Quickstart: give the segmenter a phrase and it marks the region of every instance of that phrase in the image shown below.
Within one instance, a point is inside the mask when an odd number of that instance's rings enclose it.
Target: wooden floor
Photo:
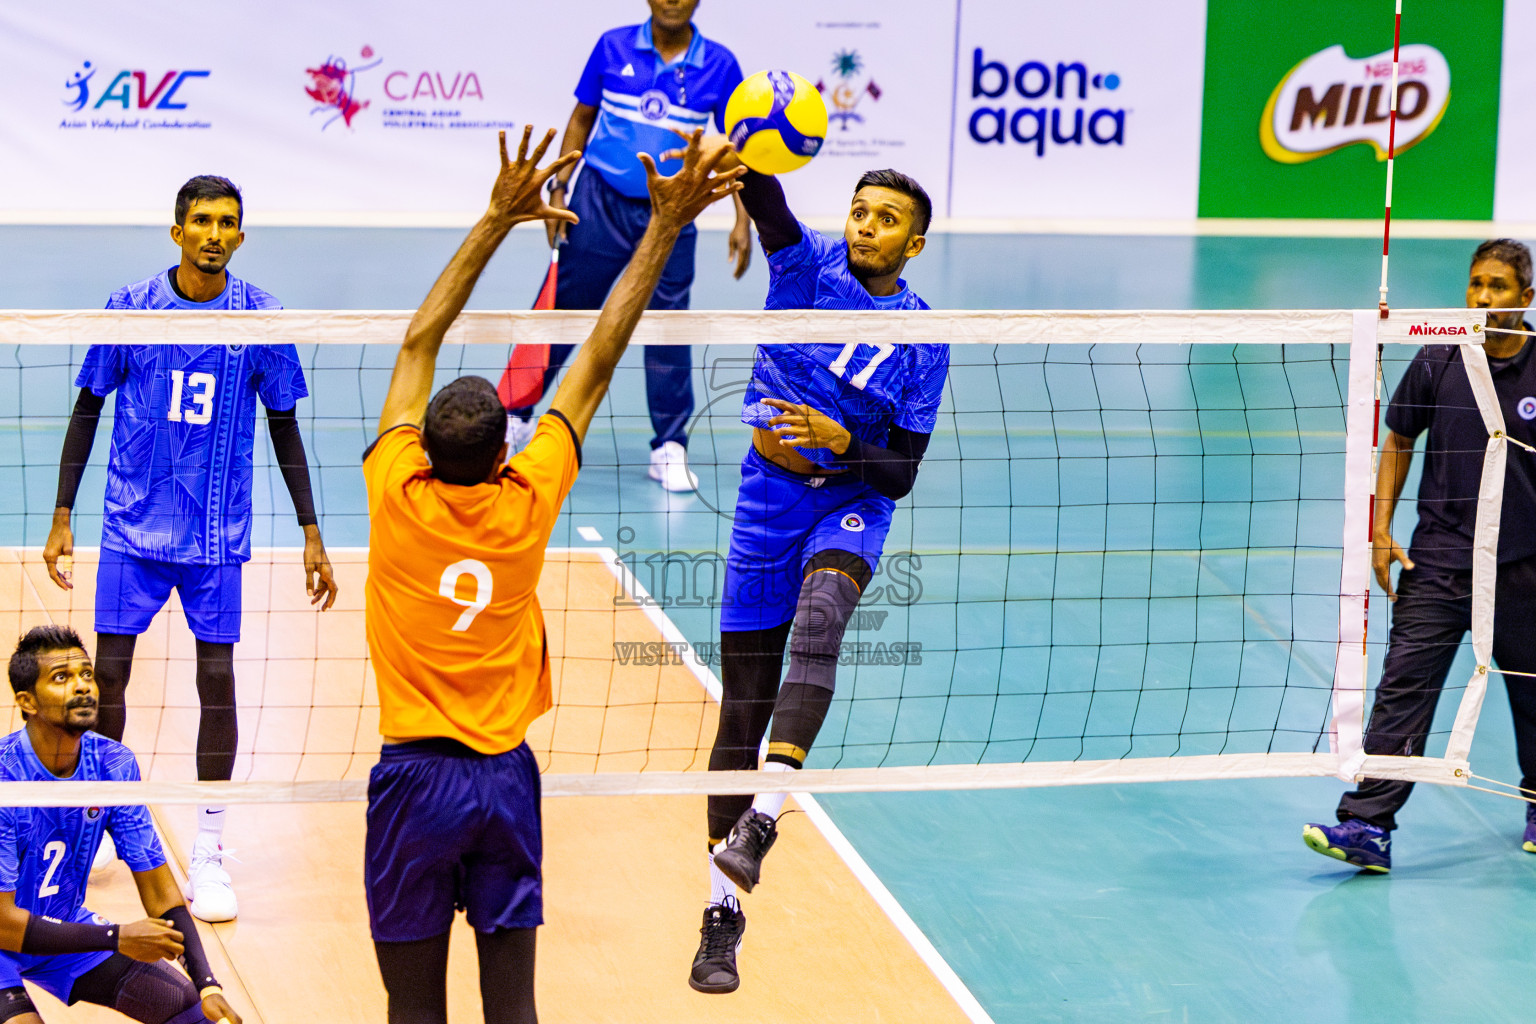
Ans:
[[[750,920],[740,958],[743,986],[731,996],[702,996],[685,984],[706,899],[703,800],[696,797],[551,799],[544,802],[546,926],[539,933],[538,994],[543,1022],[679,1023],[720,1019],[961,1022],[965,1015],[806,815],[788,815],[758,891],[743,900]],[[214,964],[236,1007],[251,1024],[384,1021],[385,998],[373,959],[362,887],[364,804],[241,805],[230,808],[225,843],[242,911],[238,922],[202,928]],[[295,553],[259,553],[246,570],[244,636],[236,651],[242,733],[235,778],[264,780],[363,778],[378,756],[377,699],[366,658],[362,605],[365,552],[332,551],[343,593],[335,608],[321,616],[308,609]],[[704,768],[717,709],[691,671],[680,665],[618,665],[613,643],[661,641],[657,627],[637,608],[616,607],[617,582],[598,552],[552,553],[540,583],[556,680],[556,705],[528,737],[544,765],[563,772]],[[148,778],[192,779],[197,712],[191,637],[174,599],[139,642],[126,735]],[[14,634],[42,621],[68,621],[91,642],[94,565],[86,552],[77,557],[74,592],[64,593],[48,580],[36,551],[0,550],[0,627]],[[461,916],[456,923],[450,967],[450,1019],[460,1023],[480,1019],[473,936]],[[142,916],[127,868],[120,863],[92,877],[91,908],[121,921]],[[168,806],[153,809],[178,875],[184,872],[192,834],[192,807]],[[35,990],[45,1021],[123,1020],[93,1007],[64,1008]]]

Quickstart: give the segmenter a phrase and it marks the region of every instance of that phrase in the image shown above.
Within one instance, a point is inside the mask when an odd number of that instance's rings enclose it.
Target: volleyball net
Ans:
[[[1364,775],[1463,785],[1491,663],[1493,582],[1507,441],[1481,346],[1482,311],[1211,312],[646,313],[585,443],[582,475],[556,526],[539,592],[548,627],[556,705],[530,732],[548,795],[958,789],[1194,779]],[[89,344],[297,344],[311,395],[298,406],[323,534],[343,592],[336,608],[316,613],[304,595],[300,533],[262,425],[257,423],[253,539],[236,667],[241,742],[232,783],[193,782],[198,710],[193,642],[175,598],[138,644],[125,739],[142,763],[145,783],[0,783],[0,804],[360,800],[379,747],[377,699],[363,629],[368,509],[360,470],[410,312],[0,312],[0,622],[11,637],[41,622],[68,622],[93,641],[94,546],[99,540],[112,407],[108,402],[75,511],[75,590],[55,588],[42,564],[76,374]],[[912,495],[898,503],[881,563],[845,635],[832,709],[803,772],[706,772],[719,704],[719,612],[741,460],[752,440],[740,416],[755,345],[850,342],[951,344],[951,368],[938,423]],[[1390,389],[1422,343],[1459,343],[1489,433],[1474,554],[1474,671],[1445,691],[1455,717],[1437,729],[1426,757],[1365,756],[1361,736],[1385,638],[1384,600],[1369,600],[1379,387]],[[699,492],[669,495],[647,477],[651,434],[640,345],[691,345],[696,397],[688,451]],[[498,380],[513,343],[580,344],[596,312],[464,312],[439,357],[439,385],[468,372]],[[1404,547],[1413,525],[1411,480],[1394,525]]]

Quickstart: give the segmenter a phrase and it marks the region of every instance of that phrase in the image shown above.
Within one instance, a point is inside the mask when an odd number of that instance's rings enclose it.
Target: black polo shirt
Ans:
[[[1385,420],[1390,430],[1410,440],[1428,430],[1425,459],[1418,495],[1418,520],[1408,556],[1417,564],[1431,569],[1470,570],[1477,501],[1488,434],[1479,413],[1459,346],[1425,346],[1415,357],[1393,395]],[[1498,553],[1499,562],[1506,563],[1536,555],[1536,454],[1509,444]],[[1488,361],[1509,437],[1536,446],[1536,359],[1532,359],[1533,339],[1529,338],[1513,359]]]

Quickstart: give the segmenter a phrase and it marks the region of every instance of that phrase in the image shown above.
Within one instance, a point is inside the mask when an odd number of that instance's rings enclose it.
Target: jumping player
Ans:
[[[126,722],[125,696],[137,639],[176,588],[197,644],[196,680],[201,706],[196,768],[200,780],[230,780],[238,747],[233,648],[240,635],[242,566],[250,557],[252,469],[256,400],[265,405],[273,447],[305,537],[306,586],[313,603],[329,609],[338,593],[317,525],[305,452],[295,412],[296,401],[308,395],[296,349],[289,345],[94,345],[88,350],[76,384],[81,389],[66,433],[53,524],[43,556],[52,580],[66,590],[74,585],[58,559],[73,556],[71,513],[107,394],[117,391],[95,605],[101,707],[99,731],[121,742]],[[271,295],[227,273],[226,266],[244,239],[239,190],[225,178],[200,175],[178,191],[171,236],[181,250],[180,265],[112,293],[107,309],[264,310],[281,308]],[[238,904],[222,860],[223,806],[200,806],[189,872],[194,914],[208,922],[234,919]],[[110,859],[110,844],[103,844],[102,862]]]
[[[934,427],[949,363],[948,346],[854,343],[759,346],[741,419],[753,427],[753,444],[746,454],[730,543],[721,613],[722,705],[710,770],[755,769],[760,743],[772,720],[765,771],[792,771],[801,768],[830,708],[843,634],[863,591],[877,570],[895,502],[910,492]],[[906,262],[921,253],[932,210],[929,197],[913,178],[882,169],[859,178],[842,239],[829,240],[793,218],[777,179],[749,172],[743,179],[742,202],[757,225],[771,271],[766,309],[913,310],[929,308],[900,277]],[[739,983],[735,957],[746,925],[735,887],[751,892],[759,879],[762,859],[774,842],[783,793],[756,797],[711,796],[708,801],[710,899],[689,984],[709,994],[734,991]],[[710,139],[710,152],[728,152],[722,167],[736,163],[724,139]],[[791,663],[780,681],[787,641]]]
[[[713,175],[695,137],[676,176],[661,179],[644,153],[652,213],[635,253],[527,446],[507,463],[506,415],[491,381],[463,376],[430,395],[441,341],[497,248],[514,224],[537,219],[575,222],[577,215],[542,203],[540,186],[581,156],[573,151],[538,169],[554,131],[528,156],[531,129],[526,129],[514,163],[501,136],[501,167],[487,209],[413,317],[394,369],[375,441],[363,458],[371,523],[365,625],[379,689],[383,751],[370,779],[365,873],[371,928],[393,1024],[431,1024],[446,1021],[445,977],[454,907],[463,906],[476,933],[485,1021],[534,1022],[535,929],[542,921],[539,769],[524,737],[529,724],[551,706],[550,665],[536,588],[556,516],[579,470],[582,440],[680,232],[710,203],[738,191],[737,173]]]
[[[106,1006],[145,1024],[191,1024],[204,1020],[240,1024],[210,969],[198,934],[167,863],[146,807],[0,808],[0,1024],[42,1024],[22,982],[31,981],[66,1003],[87,1002]],[[89,658],[72,628],[37,626],[22,637],[9,661],[9,678],[26,726],[0,740],[0,779],[7,781],[139,781],[135,756],[124,746],[97,733],[98,693]],[[114,836],[119,854],[132,870],[148,919],[125,925],[111,923],[82,907],[92,859],[104,833]],[[177,971],[165,960],[180,957],[191,978]]]

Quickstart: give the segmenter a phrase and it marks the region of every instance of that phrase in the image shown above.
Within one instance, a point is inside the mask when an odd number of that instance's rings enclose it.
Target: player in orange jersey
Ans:
[[[716,175],[694,135],[679,173],[663,179],[644,154],[653,212],[645,234],[528,446],[508,463],[505,412],[490,380],[463,376],[429,397],[441,342],[494,252],[514,224],[538,219],[574,222],[574,215],[541,202],[543,182],[581,156],[574,151],[538,169],[554,131],[528,155],[531,130],[526,128],[514,162],[501,135],[501,165],[488,209],[440,276],[412,321],[397,359],[375,441],[363,458],[371,521],[366,607],[367,637],[379,689],[383,751],[370,779],[365,873],[371,928],[393,1024],[444,1023],[449,930],[457,904],[477,933],[484,1018],[488,1022],[534,1022],[534,930],[542,921],[539,769],[524,739],[528,724],[551,706],[550,674],[542,615],[535,592],[555,518],[578,473],[583,438],[682,228],[712,202],[738,191],[740,170]]]

